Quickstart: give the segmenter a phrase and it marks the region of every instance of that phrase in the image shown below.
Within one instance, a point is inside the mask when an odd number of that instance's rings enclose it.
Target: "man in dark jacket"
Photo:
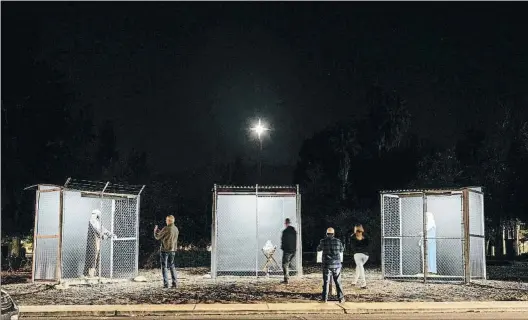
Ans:
[[[281,244],[281,249],[283,252],[282,264],[284,275],[284,281],[281,283],[288,284],[289,280],[289,268],[292,261],[295,256],[296,251],[297,247],[297,232],[293,226],[291,226],[291,222],[288,217],[285,221],[285,228],[282,233]]]
[[[339,301],[341,303],[345,302],[341,281],[341,270],[342,266],[341,261],[341,255],[344,251],[344,246],[340,240],[334,237],[335,233],[334,228],[328,228],[326,238],[322,239],[317,248],[317,252],[322,251],[323,279],[323,289],[321,302],[327,302],[328,298],[328,291],[330,276],[332,276],[335,283]]]
[[[179,233],[179,229],[174,225],[175,220],[174,216],[171,215],[166,217],[166,222],[167,226],[160,231],[159,232],[157,224],[154,230],[154,235],[155,239],[161,241],[160,256],[163,280],[164,284],[164,288],[168,288],[167,268],[169,268],[171,273],[172,279],[172,287],[175,288],[177,287],[177,278],[175,266],[174,261],[175,257],[175,253],[177,249],[177,244]]]

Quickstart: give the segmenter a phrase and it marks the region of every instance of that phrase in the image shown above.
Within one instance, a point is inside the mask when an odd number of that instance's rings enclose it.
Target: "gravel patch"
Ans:
[[[305,268],[305,275],[299,279],[293,277],[289,285],[280,285],[281,277],[273,276],[268,278],[220,277],[216,281],[202,277],[208,272],[208,268],[179,269],[179,287],[175,289],[162,289],[161,270],[141,270],[140,274],[148,282],[137,282],[129,281],[120,283],[71,286],[63,290],[55,289],[53,285],[39,283],[31,284],[29,273],[20,273],[14,274],[2,273],[2,287],[11,294],[20,305],[81,304],[95,305],[110,304],[174,304],[197,303],[248,303],[279,302],[312,302],[320,298],[322,279],[319,267]],[[528,263],[517,263],[511,266],[488,266],[489,280],[480,280],[468,285],[457,283],[422,283],[418,281],[402,281],[382,280],[380,269],[367,269],[368,289],[355,288],[352,284],[354,270],[346,267],[343,272],[343,283],[347,301],[357,302],[454,301],[528,301],[528,283],[525,278],[528,274]],[[502,277],[511,281],[501,281]]]

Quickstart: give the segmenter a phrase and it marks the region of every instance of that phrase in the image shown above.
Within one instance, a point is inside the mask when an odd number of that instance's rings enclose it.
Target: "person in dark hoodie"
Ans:
[[[370,239],[364,235],[364,227],[360,224],[357,224],[354,228],[354,233],[351,238],[351,245],[354,255],[354,259],[356,266],[356,271],[354,280],[354,284],[360,286],[360,288],[365,289],[366,287],[366,281],[365,274],[364,265],[367,261],[369,257],[370,251]]]
[[[282,264],[284,275],[284,281],[281,283],[288,284],[289,282],[289,268],[294,257],[297,249],[297,232],[293,226],[291,226],[291,222],[288,217],[285,221],[285,228],[282,233],[281,242],[281,249],[283,252]]]

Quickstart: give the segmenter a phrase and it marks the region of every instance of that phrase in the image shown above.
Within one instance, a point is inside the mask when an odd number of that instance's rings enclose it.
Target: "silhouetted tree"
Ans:
[[[418,164],[416,181],[415,179],[411,184],[417,188],[450,188],[463,187],[460,183],[463,175],[463,169],[461,164],[457,157],[454,147],[439,151],[437,151],[431,154],[426,155]]]

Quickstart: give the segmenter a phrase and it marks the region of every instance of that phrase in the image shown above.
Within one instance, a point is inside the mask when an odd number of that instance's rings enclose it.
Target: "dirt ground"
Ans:
[[[301,278],[293,278],[288,286],[280,284],[281,277],[275,276],[267,278],[241,277],[218,277],[216,281],[205,277],[209,268],[198,268],[178,269],[179,289],[162,289],[161,273],[159,269],[149,270],[141,270],[139,274],[146,278],[148,282],[135,282],[129,281],[121,283],[74,286],[62,290],[56,289],[50,284],[30,283],[30,273],[2,273],[2,288],[9,292],[20,305],[79,304],[99,305],[104,304],[160,304],[217,303],[311,302],[320,298],[322,279],[319,267],[311,267],[304,270],[305,275]],[[469,285],[453,283],[429,283],[383,280],[379,269],[367,269],[367,289],[357,289],[352,284],[354,269],[345,268],[343,272],[343,283],[347,301],[367,302],[446,301],[528,301],[528,263],[517,263],[511,266],[487,266],[489,280],[476,281]]]

